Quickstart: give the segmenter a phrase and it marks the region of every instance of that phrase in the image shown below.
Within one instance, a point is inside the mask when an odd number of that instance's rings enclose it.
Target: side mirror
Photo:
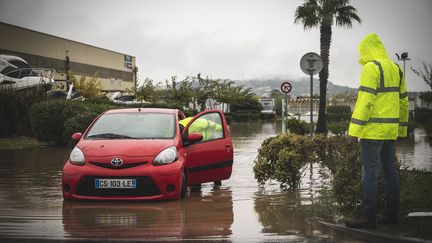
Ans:
[[[82,135],[82,133],[75,133],[72,135],[72,139],[77,141],[81,139]]]
[[[199,142],[203,139],[203,135],[202,134],[197,132],[194,132],[188,135],[188,140],[191,144]]]

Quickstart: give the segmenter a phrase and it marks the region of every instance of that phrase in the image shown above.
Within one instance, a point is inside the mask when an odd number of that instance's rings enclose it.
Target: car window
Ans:
[[[86,139],[120,139],[124,138],[143,139],[147,138],[158,139],[173,138],[175,130],[175,118],[173,114],[151,113],[119,113],[115,114],[106,114],[101,116],[95,123],[86,135]]]
[[[9,66],[5,68],[4,68],[1,73],[9,77],[14,78],[19,78],[21,71],[20,69],[17,69],[10,66]]]
[[[188,129],[188,133],[190,134],[194,132],[198,132],[202,134],[203,138],[202,142],[218,139],[222,138],[224,137],[222,121],[221,116],[216,112],[212,113],[209,113],[204,115],[197,119],[190,125]]]
[[[18,68],[24,69],[29,68],[31,67],[26,63],[18,60],[12,60],[8,62],[10,63]]]

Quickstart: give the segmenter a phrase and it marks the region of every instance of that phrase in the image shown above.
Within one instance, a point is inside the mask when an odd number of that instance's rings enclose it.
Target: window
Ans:
[[[222,120],[219,114],[220,113],[209,113],[200,117],[193,122],[190,126],[188,130],[189,135],[190,134],[194,132],[198,132],[202,134],[203,138],[202,142],[219,139],[224,137],[223,129]]]
[[[175,130],[174,124],[175,122],[175,118],[173,114],[151,113],[119,113],[115,114],[107,114],[100,117],[91,128],[86,137],[88,139],[124,138],[145,139],[160,139],[173,138]]]

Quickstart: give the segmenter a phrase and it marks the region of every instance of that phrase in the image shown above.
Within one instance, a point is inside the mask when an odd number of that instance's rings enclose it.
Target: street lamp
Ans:
[[[403,54],[402,52],[400,56],[398,53],[395,53],[399,61],[403,60],[401,61],[403,61],[403,70],[404,80],[405,78],[405,62],[410,60],[412,59],[408,58],[408,52],[403,52]]]

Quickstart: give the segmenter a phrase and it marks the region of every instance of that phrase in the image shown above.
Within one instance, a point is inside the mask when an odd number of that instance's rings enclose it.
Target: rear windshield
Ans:
[[[119,113],[115,114],[105,114],[100,117],[91,128],[86,137],[86,139],[160,139],[173,138],[175,131],[175,118],[173,114],[151,113]]]

